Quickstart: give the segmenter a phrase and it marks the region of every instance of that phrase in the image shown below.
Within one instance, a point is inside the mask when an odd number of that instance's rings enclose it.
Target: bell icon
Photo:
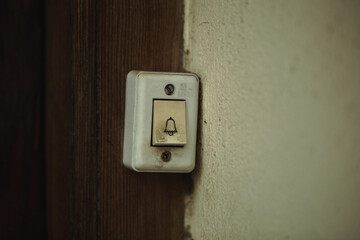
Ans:
[[[165,129],[164,132],[168,134],[169,136],[173,136],[175,132],[176,133],[177,131],[175,121],[171,116],[168,120],[167,118]]]

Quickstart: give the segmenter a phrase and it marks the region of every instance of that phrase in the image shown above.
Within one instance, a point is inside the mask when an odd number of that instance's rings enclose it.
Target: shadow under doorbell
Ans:
[[[172,172],[177,173],[185,172],[190,172],[195,168],[197,124],[198,108],[199,80],[195,74],[183,73],[149,72],[143,71],[132,71],[127,75],[126,88],[125,125],[123,155],[123,163],[126,167],[134,170],[138,172]]]

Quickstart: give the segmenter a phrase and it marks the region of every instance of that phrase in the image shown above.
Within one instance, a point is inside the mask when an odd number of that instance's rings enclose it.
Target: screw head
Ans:
[[[164,89],[165,93],[168,95],[172,95],[174,92],[175,88],[173,84],[167,84]]]
[[[165,162],[166,162],[170,161],[171,157],[171,152],[169,151],[164,151],[161,155],[161,159]]]

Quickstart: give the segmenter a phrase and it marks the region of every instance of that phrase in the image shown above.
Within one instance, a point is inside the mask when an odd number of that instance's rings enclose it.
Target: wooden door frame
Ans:
[[[108,1],[92,0],[48,0],[46,8],[46,163],[48,239],[182,239],[184,235],[184,174],[136,173],[123,167],[122,156],[124,117],[125,81],[127,73],[131,70],[164,71],[181,71],[182,55],[183,2],[176,0],[114,0]]]

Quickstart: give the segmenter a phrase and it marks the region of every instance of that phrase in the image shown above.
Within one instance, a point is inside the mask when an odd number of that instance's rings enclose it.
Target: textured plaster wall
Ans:
[[[201,78],[202,85],[201,124],[198,165],[194,174],[194,193],[186,198],[187,209],[185,222],[193,239],[360,239],[360,1],[335,1],[275,0],[271,1],[217,0],[186,0],[185,5],[186,12],[185,19],[184,42],[186,54],[184,64],[186,70],[197,73]]]

